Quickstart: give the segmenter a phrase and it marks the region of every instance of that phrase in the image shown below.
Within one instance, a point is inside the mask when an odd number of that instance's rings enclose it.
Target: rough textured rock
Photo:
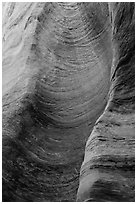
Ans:
[[[75,201],[77,196],[77,201],[134,201],[134,195],[134,82],[134,20],[133,11],[134,3],[110,3],[48,3],[3,3],[3,126],[3,201],[17,202],[22,201],[28,202],[33,201]],[[83,160],[79,185],[79,171]],[[107,107],[102,115],[102,113],[107,103]]]

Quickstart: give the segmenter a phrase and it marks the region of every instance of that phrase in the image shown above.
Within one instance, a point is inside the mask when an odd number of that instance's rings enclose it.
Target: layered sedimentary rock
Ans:
[[[108,103],[104,112],[97,121],[91,134],[86,144],[84,161],[82,165],[80,179],[80,184],[77,197],[77,201],[93,201],[104,202],[108,201],[123,202],[130,202],[135,200],[135,194],[134,189],[135,183],[135,152],[134,148],[135,138],[135,120],[134,112],[135,96],[134,87],[135,77],[134,73],[135,63],[134,55],[135,55],[134,44],[135,46],[134,37],[135,36],[134,29],[134,3],[110,3],[110,10],[112,13],[113,43],[114,53],[114,57],[111,72],[111,84]]]
[[[134,127],[134,113],[133,104],[134,84],[134,47],[134,29],[132,4],[124,4],[121,22],[117,14],[122,6],[121,4],[93,3],[3,3],[3,201],[75,201],[77,193],[77,201],[93,200],[98,201],[99,197],[97,194],[100,193],[102,201],[109,201],[124,200],[121,195],[125,196],[124,192],[128,191],[127,199],[133,201],[134,197],[133,189],[134,175],[131,171],[133,171],[134,163]],[[110,185],[115,196],[106,196],[105,193],[109,195]],[[131,87],[128,82],[123,88],[123,80],[129,81],[133,81]],[[84,158],[84,162],[82,166],[78,194],[79,176],[80,168]],[[94,127],[96,120],[102,113],[107,103],[105,111]],[[128,17],[124,20],[127,24],[121,28],[123,24],[123,16]],[[129,29],[127,35],[125,35],[127,27]],[[117,192],[120,188],[120,192],[117,197]],[[124,76],[123,68],[126,71]]]

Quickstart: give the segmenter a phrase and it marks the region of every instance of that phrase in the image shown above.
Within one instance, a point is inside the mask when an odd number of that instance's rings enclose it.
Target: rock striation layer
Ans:
[[[77,201],[93,201],[104,202],[108,201],[123,202],[135,202],[135,196],[134,188],[135,184],[135,149],[134,151],[135,143],[135,118],[134,114],[135,94],[134,90],[135,86],[135,72],[134,74],[135,63],[134,54],[135,56],[134,39],[135,34],[134,27],[134,3],[110,3],[110,10],[112,14],[113,23],[112,21],[113,34],[114,56],[111,73],[111,84],[108,103],[103,114],[99,117],[89,138],[86,144],[84,161],[81,168],[80,184],[77,197]]]
[[[75,201],[77,196],[77,201],[134,201],[134,196],[134,84],[134,17],[133,13],[134,3],[77,3],[73,2],[51,3],[14,3],[3,3],[3,79],[3,165],[3,201],[12,202]]]

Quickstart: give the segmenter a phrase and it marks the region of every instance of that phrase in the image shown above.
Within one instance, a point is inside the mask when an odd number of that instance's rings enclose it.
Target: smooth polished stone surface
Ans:
[[[128,98],[128,103],[123,102],[131,95],[132,96],[131,89],[134,94],[134,82],[131,87],[127,86],[123,94],[123,80],[135,81],[134,80],[134,65],[131,67],[130,58],[134,64],[134,52],[129,58],[130,49],[130,45],[134,44],[133,37],[128,37],[133,32],[134,24],[131,26],[120,27],[119,18],[114,18],[122,10],[116,11],[122,5],[95,2],[89,3],[64,2],[60,3],[55,2],[21,3],[3,3],[3,34],[3,84],[3,169],[3,202],[35,202],[78,201],[121,201],[125,200],[134,201],[134,195],[133,190],[134,184],[134,113],[133,100]],[[123,16],[127,16],[130,12],[130,4],[125,3],[125,11],[123,8]],[[120,71],[122,66],[126,66],[127,70],[125,75]],[[128,18],[124,21],[129,25]],[[127,32],[127,36],[125,34],[125,28]],[[128,192],[126,196],[124,192]]]
[[[96,122],[92,132],[86,144],[85,155],[84,161],[81,168],[80,183],[77,196],[77,201],[110,202],[135,202],[135,70],[135,58],[134,60],[135,49],[134,16],[134,3],[113,3],[109,5],[113,18],[113,34],[114,54],[114,58],[111,73],[111,84],[108,103],[103,113]]]

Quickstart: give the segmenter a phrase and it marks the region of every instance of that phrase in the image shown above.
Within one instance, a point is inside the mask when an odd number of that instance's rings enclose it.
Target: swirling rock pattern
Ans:
[[[133,3],[118,4],[98,3],[48,3],[3,3],[3,126],[3,201],[29,201],[76,201],[111,201],[123,200],[134,201],[134,196],[133,186],[134,180],[134,102],[134,28]],[[107,103],[107,107],[102,115],[102,113]],[[121,19],[119,16],[122,8]]]
[[[134,84],[135,80],[134,71],[135,64],[134,53],[134,31],[134,3],[116,3],[114,4],[110,4],[110,11],[112,12],[113,20],[112,26],[113,28],[114,60],[112,65],[111,84],[108,103],[104,112],[97,121],[91,134],[86,144],[85,155],[84,161],[81,168],[80,183],[77,198],[78,201],[96,201],[100,202],[111,201],[119,202],[121,201],[130,202],[135,200],[135,194],[134,189],[135,183],[135,154],[134,150],[135,136],[135,128],[134,107],[135,101]]]

